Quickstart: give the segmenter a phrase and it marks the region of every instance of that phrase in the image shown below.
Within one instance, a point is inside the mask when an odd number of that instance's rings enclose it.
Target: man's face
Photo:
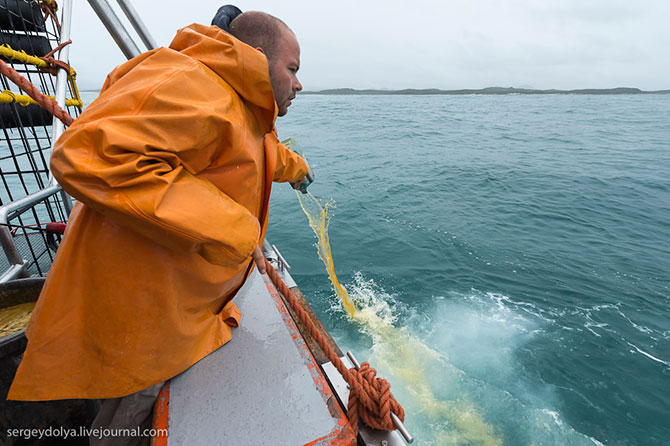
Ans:
[[[300,64],[300,47],[294,35],[290,30],[284,29],[278,47],[278,52],[269,63],[269,68],[271,83],[274,95],[278,108],[278,116],[284,116],[287,112],[288,107],[291,105],[291,100],[295,98],[297,92],[302,90],[302,86],[297,78],[297,74]]]

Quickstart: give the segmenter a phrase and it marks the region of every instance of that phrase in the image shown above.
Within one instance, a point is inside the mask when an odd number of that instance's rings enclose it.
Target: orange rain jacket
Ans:
[[[265,237],[271,181],[299,181],[307,172],[305,161],[278,142],[274,126],[277,113],[265,55],[217,28],[195,24],[180,30],[169,48],[160,48],[143,54],[118,67],[108,77],[99,96],[58,140],[51,161],[52,171],[65,190],[79,200],[70,217],[67,230],[26,331],[29,342],[8,397],[17,400],[122,397],[173,377],[231,339],[231,326],[238,326],[239,312],[231,300],[252,269],[251,252]]]

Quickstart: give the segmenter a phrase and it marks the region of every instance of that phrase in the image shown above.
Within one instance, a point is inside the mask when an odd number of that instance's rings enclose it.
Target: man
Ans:
[[[52,171],[65,190],[79,200],[68,221],[68,228],[28,327],[28,346],[9,393],[9,400],[43,400],[75,398],[103,398],[102,408],[93,426],[109,428],[149,427],[152,405],[163,382],[180,373],[228,341],[241,315],[231,300],[253,269],[252,257],[260,267],[263,259],[259,246],[265,236],[271,181],[301,182],[308,170],[304,161],[279,143],[274,128],[275,117],[284,115],[301,86],[297,78],[300,61],[298,41],[284,22],[261,12],[248,12],[237,17],[229,26],[234,37],[215,26],[191,25],[179,31],[169,48],[160,48],[143,54],[116,68],[107,78],[99,96],[58,140],[51,161]],[[106,438],[108,444],[121,444],[119,438]]]

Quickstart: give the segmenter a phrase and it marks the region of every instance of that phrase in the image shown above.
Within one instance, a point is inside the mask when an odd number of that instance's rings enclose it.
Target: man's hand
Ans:
[[[266,274],[267,270],[266,269],[265,259],[259,246],[257,245],[255,249],[252,254],[252,257],[257,266],[259,273],[264,274]]]
[[[296,190],[299,190],[301,185],[307,182],[308,182],[307,176],[303,177],[303,178],[296,182],[290,183],[292,187]]]

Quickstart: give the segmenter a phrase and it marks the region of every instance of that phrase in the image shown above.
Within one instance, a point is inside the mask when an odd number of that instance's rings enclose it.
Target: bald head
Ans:
[[[255,48],[261,48],[270,63],[274,61],[279,53],[282,39],[286,32],[292,33],[289,27],[281,20],[267,13],[256,11],[250,11],[241,14],[234,19],[229,25],[230,33],[241,41]]]
[[[251,11],[239,15],[229,23],[229,32],[239,40],[263,52],[267,58],[271,85],[278,109],[278,116],[284,116],[296,95],[298,91],[302,90],[302,86],[297,77],[297,73],[300,66],[300,47],[294,34],[283,21],[264,12]]]

